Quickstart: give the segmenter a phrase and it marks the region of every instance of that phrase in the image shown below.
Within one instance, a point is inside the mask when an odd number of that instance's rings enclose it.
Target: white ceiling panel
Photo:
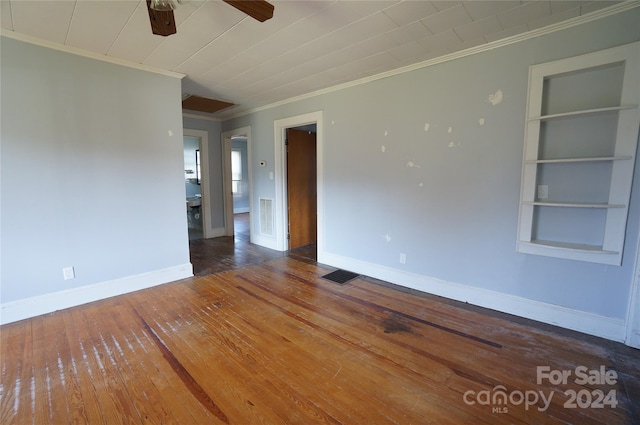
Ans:
[[[492,0],[476,0],[474,1],[468,1],[463,4],[465,8],[473,20],[479,20],[498,13],[521,5],[521,2],[516,0],[500,0],[496,1]],[[566,3],[562,1],[557,1],[560,3]],[[575,0],[569,3],[576,3]]]
[[[442,0],[440,1],[431,1],[431,3],[435,6],[438,11],[443,11],[450,8],[454,7],[460,4],[465,3],[461,0]],[[484,1],[482,0],[474,0],[477,1]]]
[[[458,36],[453,29],[445,31],[417,41],[428,51],[431,50],[441,50],[454,51],[456,46],[457,46],[462,42]]]
[[[529,30],[532,30],[545,27],[552,24],[557,23],[580,16],[580,7],[575,7],[555,14],[546,16],[540,19],[532,21],[527,24]]]
[[[406,0],[393,5],[387,8],[383,11],[387,16],[400,26],[406,25],[424,18],[438,13],[438,9],[429,1],[406,1]]]
[[[390,34],[394,31],[378,35],[358,43],[354,44],[353,46],[370,54],[374,54],[377,52],[386,51],[394,48],[403,43],[396,41]]]
[[[0,17],[1,27],[8,30],[13,30],[12,14],[11,9],[11,3],[7,1],[0,1]]]
[[[76,4],[75,2],[65,1],[48,1],[44,2],[30,1],[13,1],[11,4],[11,13],[14,31],[61,44],[65,44],[68,31]]]
[[[454,28],[454,30],[459,37],[464,41],[468,41],[476,39],[485,35],[501,31],[503,29],[495,15],[490,15],[488,17],[459,26]]]
[[[355,2],[349,1],[336,1],[327,7],[322,9],[310,17],[314,21],[319,23],[326,31],[324,32],[329,33],[343,27],[362,18],[358,10],[351,6]]]
[[[393,30],[387,33],[391,38],[399,44],[403,44],[420,39],[433,35],[433,33],[429,30],[426,27],[421,21],[417,21]]]
[[[509,28],[499,32],[498,33],[488,34],[484,37],[488,42],[492,42],[514,36],[519,35],[528,31],[528,25],[524,24],[518,26]]]
[[[523,5],[498,13],[497,16],[503,28],[505,29],[525,24],[530,21],[537,20],[542,18],[551,14],[551,8],[548,1],[537,1],[523,4]]]
[[[574,1],[557,0],[553,1],[550,1],[550,5],[552,14],[559,13],[564,11],[568,9],[578,8],[582,5],[590,2],[588,1]]]
[[[182,81],[183,92],[233,102],[239,105],[213,115],[222,118],[257,107],[380,73],[549,26],[607,7],[611,13],[640,5],[640,1],[537,0],[533,1],[501,0],[434,1],[422,0],[271,0],[275,7],[274,17],[262,24],[220,0],[186,0],[174,12],[178,33],[167,37],[152,35],[145,0],[0,0],[2,33],[24,34],[44,40],[188,75]]]
[[[145,65],[168,70],[173,70],[177,69],[179,65],[188,60],[192,56],[192,51],[186,50],[171,46],[159,45],[156,49],[152,51],[142,63]]]
[[[134,1],[119,1],[115,2],[99,1],[84,1],[82,2],[77,2],[67,37],[66,44],[87,50],[96,52],[106,54],[115,39],[125,26],[137,6],[138,2]]]
[[[182,63],[174,69],[177,72],[188,75],[192,78],[199,77],[208,72],[212,68],[211,62],[207,61],[202,61],[192,56],[187,60]]]
[[[581,6],[581,14],[583,15],[587,13],[593,12],[607,7],[610,7],[616,3],[620,3],[623,1],[611,0],[605,0],[607,1],[602,1],[582,2],[586,4]]]
[[[431,16],[427,17],[421,21],[433,34],[436,34],[471,22],[471,18],[467,12],[463,5],[458,5]]]
[[[337,37],[342,41],[342,45],[351,44],[359,42],[377,35],[383,33],[390,31],[399,27],[388,16],[381,12],[378,12],[361,19],[351,24],[332,33],[333,36]]]
[[[411,41],[413,42],[406,43],[402,45],[388,51],[399,62],[403,62],[419,56],[425,52],[425,48],[416,41]]]
[[[400,2],[400,0],[360,0],[356,1],[352,1],[348,3],[349,7],[355,11],[360,17],[365,17],[386,9]]]
[[[163,39],[162,47],[166,46],[182,50],[188,51],[192,54],[198,51],[210,42],[221,35],[231,27],[229,26],[239,21],[245,17],[239,12],[232,8],[226,7],[224,3],[218,2],[204,2],[200,7],[195,10],[179,24],[176,21],[177,27],[177,33]],[[180,7],[175,10],[180,10]],[[188,4],[191,2],[184,2]]]
[[[135,9],[128,22],[120,33],[113,42],[111,47],[107,53],[110,56],[126,59],[138,63],[142,63],[149,55],[156,48],[163,42],[164,37],[152,35],[148,12],[145,4],[141,1]]]

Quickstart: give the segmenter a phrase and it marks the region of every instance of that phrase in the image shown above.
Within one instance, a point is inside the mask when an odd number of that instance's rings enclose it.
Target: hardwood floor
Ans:
[[[361,276],[341,286],[321,277],[332,270],[295,255],[272,258],[206,276],[200,276],[10,324],[1,327],[0,424],[162,424],[581,424],[640,424],[640,352],[623,345],[408,290]],[[616,372],[616,383],[578,385],[575,367]],[[536,367],[548,366],[551,371],[571,370],[567,383],[537,382]],[[616,407],[588,408],[598,391],[615,391]],[[567,391],[577,391],[582,408],[566,408]],[[505,404],[499,402],[500,385],[508,397]],[[526,407],[521,396],[533,401],[536,393],[539,400]],[[539,396],[552,399],[548,406]]]
[[[234,222],[235,232],[234,237],[223,237],[193,240],[189,242],[191,262],[193,266],[195,276],[204,276],[263,262],[270,259],[279,258],[287,255],[302,261],[316,260],[316,245],[305,246],[286,253],[276,251],[256,245],[250,243],[249,213],[234,214]]]

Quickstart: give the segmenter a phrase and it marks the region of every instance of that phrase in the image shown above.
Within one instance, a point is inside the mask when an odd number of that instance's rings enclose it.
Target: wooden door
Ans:
[[[287,129],[287,186],[289,233],[289,250],[316,243],[317,238],[316,159],[316,134],[311,132],[292,129]]]

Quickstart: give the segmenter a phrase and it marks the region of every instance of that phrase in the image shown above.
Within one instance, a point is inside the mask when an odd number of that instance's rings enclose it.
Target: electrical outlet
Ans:
[[[548,199],[548,185],[538,185],[538,199]]]
[[[401,264],[405,264],[406,262],[406,254],[404,253],[400,253],[400,260],[399,260]]]
[[[63,272],[64,280],[68,280],[73,279],[75,278],[75,274],[74,269],[73,267],[65,267],[67,268],[63,268]]]

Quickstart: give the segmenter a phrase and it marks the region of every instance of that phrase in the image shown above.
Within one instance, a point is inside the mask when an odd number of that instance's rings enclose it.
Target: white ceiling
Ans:
[[[337,0],[272,0],[275,7],[274,17],[262,24],[219,0],[187,0],[175,10],[177,34],[167,37],[152,35],[145,1],[141,0],[64,0],[60,1],[0,0],[1,25],[3,29],[103,55],[184,74],[182,95],[193,94],[232,102],[239,105],[213,115],[222,118],[255,108],[407,66],[537,29],[616,5],[616,1],[517,1]]]

